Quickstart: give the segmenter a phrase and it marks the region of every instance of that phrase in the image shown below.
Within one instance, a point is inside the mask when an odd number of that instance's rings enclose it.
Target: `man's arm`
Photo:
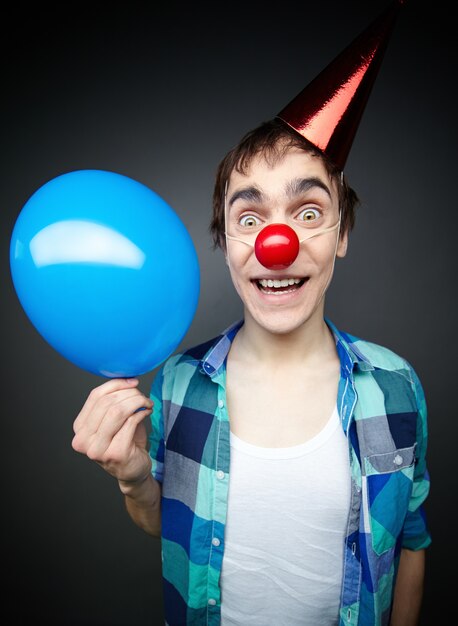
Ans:
[[[125,497],[125,503],[128,513],[136,525],[149,534],[153,536],[160,537],[161,531],[161,510],[160,506],[161,498],[161,485],[150,474],[146,479],[140,482],[129,482],[118,480],[119,486]]]
[[[423,589],[425,566],[425,550],[421,550],[415,551],[407,549],[402,549],[400,559],[399,569],[394,592],[394,598],[392,614],[390,626],[417,626],[419,619],[423,593]]]

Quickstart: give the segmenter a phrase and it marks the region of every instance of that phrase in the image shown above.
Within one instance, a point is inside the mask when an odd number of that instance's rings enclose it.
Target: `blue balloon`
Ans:
[[[148,187],[124,175],[102,170],[78,170],[58,176],[40,187],[26,202],[15,223],[10,244],[10,269],[15,290],[25,313],[43,338],[64,357],[84,370],[109,378],[137,376],[152,370],[172,354],[185,335],[194,317],[199,298],[200,276],[197,254],[188,231],[178,216],[162,198]]]

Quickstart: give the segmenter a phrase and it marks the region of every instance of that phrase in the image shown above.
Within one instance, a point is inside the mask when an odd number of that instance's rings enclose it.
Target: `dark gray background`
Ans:
[[[24,203],[37,188],[55,176],[68,171],[93,168],[117,171],[145,183],[164,197],[182,218],[194,240],[201,266],[202,289],[197,313],[180,349],[210,338],[242,314],[220,252],[213,252],[208,231],[214,173],[220,158],[248,129],[273,116],[386,6],[386,1],[325,1],[280,4],[269,11],[264,3],[214,3],[208,10],[197,4],[103,3],[42,4],[32,9],[21,3],[3,14],[2,69],[1,299],[2,365],[2,570],[7,579],[3,608],[11,604],[14,612],[9,624],[37,623],[68,626],[141,626],[161,624],[160,542],[145,535],[128,519],[117,484],[97,466],[71,449],[72,423],[91,388],[104,380],[79,369],[50,348],[29,322],[15,294],[10,277],[8,253],[12,227]],[[389,347],[409,359],[422,379],[429,405],[431,495],[426,506],[434,542],[426,557],[428,566],[422,624],[448,624],[456,605],[450,578],[443,569],[456,564],[455,521],[449,509],[457,494],[452,472],[457,434],[454,388],[456,341],[456,176],[455,33],[442,5],[411,0],[402,11],[345,170],[362,203],[346,260],[338,262],[327,300],[327,314],[340,328]],[[154,371],[141,377],[140,388],[148,394]]]

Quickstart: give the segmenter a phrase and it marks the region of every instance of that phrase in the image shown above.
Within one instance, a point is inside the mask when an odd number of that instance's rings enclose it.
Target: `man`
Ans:
[[[419,621],[424,571],[424,549],[431,543],[422,507],[430,486],[425,461],[427,433],[425,401],[421,385],[411,365],[391,351],[339,331],[324,315],[325,294],[333,275],[335,259],[345,257],[357,199],[342,173],[351,141],[334,141],[342,126],[329,133],[329,114],[317,135],[317,117],[306,109],[312,95],[303,93],[276,118],[249,132],[223,160],[217,172],[211,230],[216,244],[222,247],[233,283],[244,305],[244,317],[211,341],[169,358],[155,377],[150,399],[138,392],[136,379],[108,381],[91,392],[75,423],[74,448],[95,460],[118,480],[130,516],[143,530],[162,539],[164,607],[167,624],[280,625],[390,624],[394,626],[414,626]],[[144,415],[151,415],[152,427],[148,438]],[[303,114],[299,125],[294,115],[299,107]],[[376,57],[384,33],[370,59]]]

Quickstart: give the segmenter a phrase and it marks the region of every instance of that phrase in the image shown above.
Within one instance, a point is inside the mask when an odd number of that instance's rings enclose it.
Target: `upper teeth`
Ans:
[[[258,281],[262,287],[275,287],[277,288],[282,287],[286,287],[289,285],[298,284],[301,280],[297,278],[290,278],[288,279],[275,280],[269,279],[261,279]]]

